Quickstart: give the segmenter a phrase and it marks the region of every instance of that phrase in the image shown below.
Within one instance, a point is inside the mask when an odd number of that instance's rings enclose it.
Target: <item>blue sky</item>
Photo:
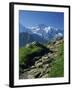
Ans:
[[[41,11],[43,12],[37,11],[30,11],[20,10],[19,13],[19,23],[26,27],[30,27],[35,26],[39,24],[44,24],[48,26],[52,26],[56,28],[63,29],[64,29],[64,13],[60,12],[45,12]]]

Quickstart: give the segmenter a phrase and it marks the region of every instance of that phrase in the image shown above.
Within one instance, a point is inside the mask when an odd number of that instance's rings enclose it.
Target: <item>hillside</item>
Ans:
[[[20,48],[19,53],[19,78],[22,79],[37,78],[43,78],[58,77],[63,77],[64,75],[64,59],[63,54],[64,56],[63,50],[64,52],[63,47],[64,49],[63,44],[64,44],[63,39],[59,40],[58,40],[54,42],[52,42],[44,46],[44,45],[37,42],[35,42],[28,44],[24,47]]]
[[[42,37],[36,34],[32,34],[28,32],[22,32],[20,33],[19,34],[19,47],[22,47],[26,45],[27,43],[31,43],[35,41],[38,42],[42,43],[46,43],[48,41],[46,40]]]
[[[51,70],[49,74],[49,77],[63,77],[64,75],[64,43],[63,39],[59,41],[58,41],[53,45],[47,46],[50,47],[51,51],[52,49],[54,53],[53,52],[53,57],[54,61],[53,59]]]

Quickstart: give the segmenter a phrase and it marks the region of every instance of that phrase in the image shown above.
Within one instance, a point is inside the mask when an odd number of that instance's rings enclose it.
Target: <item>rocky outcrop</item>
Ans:
[[[19,78],[22,79],[26,79],[39,78],[47,78],[48,76],[49,70],[50,72],[51,63],[53,59],[52,57],[51,59],[50,55],[52,55],[52,53],[48,53],[48,54],[43,55],[45,56],[39,57],[39,56],[32,59],[35,59],[35,64],[28,68],[23,70],[23,72],[20,76]]]
[[[30,66],[26,68],[25,67],[20,70],[21,74],[20,72],[19,79],[29,79],[42,78],[48,78],[49,77],[49,73],[51,72],[52,65],[54,61],[55,64],[55,59],[57,56],[59,52],[58,50],[59,46],[63,43],[63,39],[58,41],[57,41],[48,45],[47,44],[47,48],[49,48],[48,52],[46,52],[46,53],[39,56],[39,55],[33,57],[35,58],[31,58],[33,59],[31,60],[35,62]],[[36,45],[40,46],[42,45],[38,44]]]

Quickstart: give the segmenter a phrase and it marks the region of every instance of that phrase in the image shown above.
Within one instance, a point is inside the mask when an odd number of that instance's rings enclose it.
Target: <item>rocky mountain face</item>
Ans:
[[[19,45],[20,47],[24,46],[29,43],[34,42],[34,41],[42,43],[42,44],[47,42],[47,40],[46,40],[42,37],[38,36],[40,35],[34,34],[30,34],[27,32],[23,32],[19,34]]]
[[[60,71],[60,73],[57,75],[60,77],[64,76],[63,75],[63,71],[62,72],[60,70],[63,70],[62,68],[63,66],[62,61],[61,63],[60,59],[63,55],[62,51],[63,52],[62,46],[63,44],[63,39],[59,39],[61,40],[56,40],[55,42],[51,42],[51,43],[45,46],[42,46],[44,45],[36,42],[30,43],[32,44],[28,44],[27,43],[26,48],[30,48],[37,49],[37,50],[36,52],[36,50],[32,53],[32,52],[25,55],[27,55],[31,57],[30,55],[34,54],[32,55],[35,56],[31,59],[31,61],[35,62],[30,65],[27,64],[25,64],[29,66],[25,68],[23,67],[22,67],[24,64],[21,66],[20,65],[19,71],[20,69],[19,74],[19,79],[31,79],[35,78],[33,79],[38,78],[47,78],[51,77],[50,74],[52,71],[50,70],[52,70],[53,67],[53,70],[53,71],[56,70],[57,70],[57,73]],[[39,55],[35,54],[39,52],[37,52],[37,51],[41,50],[40,54],[42,52],[44,52],[42,55],[38,54]],[[55,68],[54,69],[53,66],[53,65],[57,63],[59,65],[59,69],[58,66]],[[41,49],[45,49],[46,52],[42,51],[43,50]],[[30,62],[30,59],[28,59],[29,60]],[[59,64],[60,62],[60,66]],[[56,74],[56,71],[55,72]]]
[[[30,43],[34,41],[36,41],[42,43],[42,44],[52,40],[55,40],[57,38],[62,38],[64,35],[64,30],[60,30],[62,29],[55,28],[51,26],[43,25],[45,24],[40,24],[36,26],[32,27],[24,27],[24,26],[20,24],[19,27],[20,32],[19,33],[19,45],[20,47],[24,46],[28,43]]]

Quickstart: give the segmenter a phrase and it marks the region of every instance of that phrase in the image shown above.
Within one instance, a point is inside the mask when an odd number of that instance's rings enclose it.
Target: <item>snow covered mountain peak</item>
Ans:
[[[23,28],[23,27],[21,28],[20,26],[20,29],[23,29],[23,30],[20,31],[26,32],[30,34],[35,34],[45,39],[46,40],[48,40],[59,37],[63,37],[64,34],[64,30],[59,29],[52,26],[48,26],[44,24],[40,24],[35,26],[29,27],[27,29],[27,26],[25,30],[25,26],[24,29]]]

